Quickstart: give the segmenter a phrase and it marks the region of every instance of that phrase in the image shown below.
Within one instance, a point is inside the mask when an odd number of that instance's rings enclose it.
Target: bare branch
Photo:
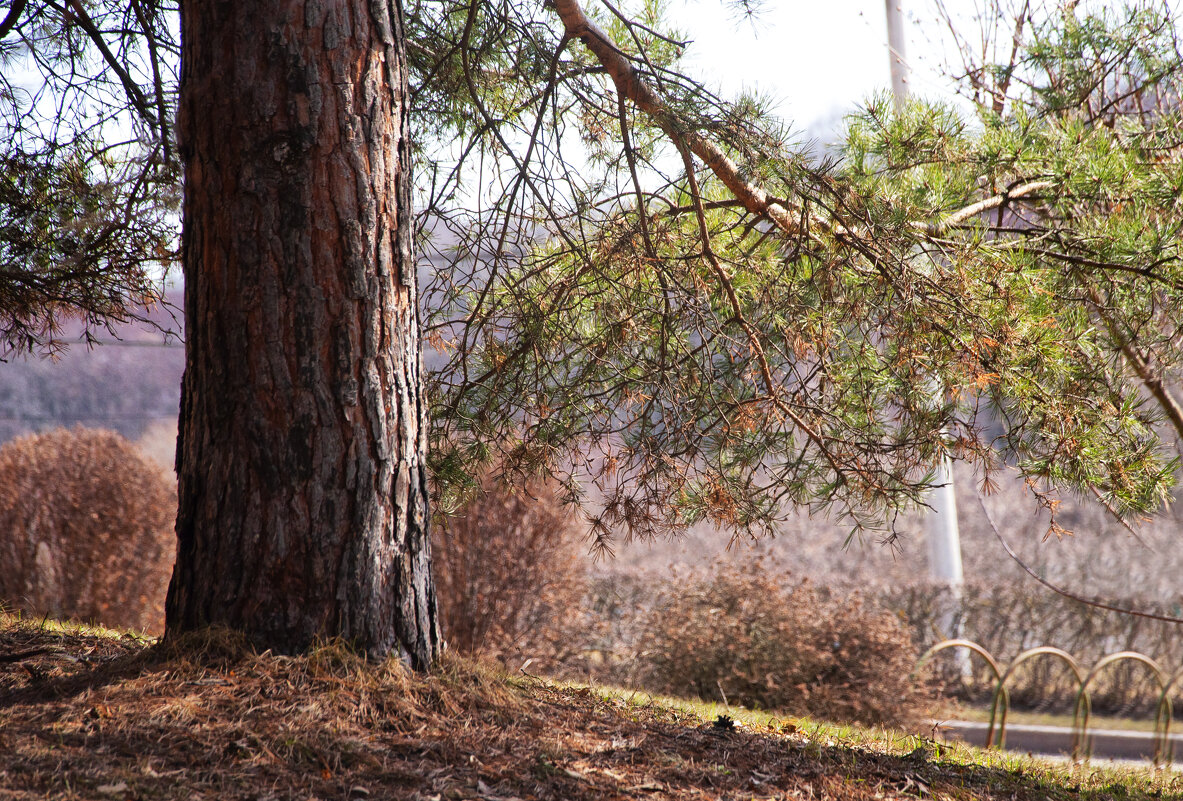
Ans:
[[[17,24],[26,5],[26,0],[14,0],[11,5],[9,11],[2,21],[0,19],[0,39],[3,39]]]
[[[788,235],[801,234],[797,219],[781,204],[772,200],[764,190],[745,179],[736,163],[716,144],[695,131],[685,129],[684,123],[669,111],[668,104],[637,73],[627,57],[598,26],[588,18],[577,0],[555,0],[554,7],[564,25],[568,38],[579,38],[599,60],[615,83],[618,93],[626,97],[652,118],[672,141],[684,141],[688,147],[752,213],[769,219]]]
[[[1012,39],[1012,49],[1008,67],[1001,82],[994,93],[993,110],[996,114],[1001,115],[1005,109],[1006,96],[1014,71],[1017,66],[1018,56],[1022,41],[1022,31],[1030,9],[1030,0],[1025,0],[1024,5],[1017,17],[1014,33]]]
[[[1041,577],[1019,557],[1000,532],[980,495],[976,497],[989,525],[994,534],[1008,554],[1024,571],[1043,586],[1062,596],[1089,606],[1119,613],[1171,623],[1183,624],[1183,618],[1116,606],[1100,600],[1087,598],[1060,587]]]
[[[915,228],[930,236],[940,236],[961,223],[986,211],[1000,208],[1012,200],[1022,198],[1054,186],[1053,181],[1041,180],[1027,183],[972,204],[950,214],[938,223],[913,223]]]
[[[116,74],[128,95],[128,99],[144,120],[163,134],[162,123],[153,112],[150,105],[135,81],[127,71],[124,65],[108,46],[102,33],[87,12],[79,0],[68,0],[70,11],[80,26],[97,48],[112,71]],[[56,3],[50,3],[62,13],[66,14],[66,9]]]

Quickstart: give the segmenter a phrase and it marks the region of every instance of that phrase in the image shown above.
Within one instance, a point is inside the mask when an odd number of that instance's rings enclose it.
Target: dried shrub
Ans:
[[[758,563],[747,568],[722,567],[709,579],[686,583],[671,581],[647,619],[641,637],[647,648],[641,652],[640,678],[644,686],[656,691],[768,708],[830,720],[885,725],[907,725],[919,720],[931,698],[928,688],[910,678],[918,655],[908,634],[894,616],[865,606],[858,597],[827,601],[808,584],[788,589]]]
[[[0,600],[32,614],[75,619],[156,632],[163,630],[164,599],[175,554],[175,486],[125,439],[112,431],[78,428],[20,437],[0,447]]]
[[[586,585],[580,532],[554,485],[539,481],[523,487],[510,487],[488,474],[482,479],[476,496],[454,515],[440,517],[433,526],[432,549],[441,622],[449,647],[465,653],[496,659],[516,667],[531,658],[538,669],[552,668],[578,648],[580,638],[571,636],[571,631],[585,620],[579,602]]]
[[[178,422],[176,418],[171,418],[164,420],[156,420],[147,425],[136,440],[135,444],[139,451],[168,474],[175,474],[175,461],[178,430]]]
[[[622,686],[638,686],[641,664],[639,654],[645,649],[644,634],[645,624],[663,590],[664,583],[650,574],[608,572],[591,579],[582,602],[591,617],[591,625],[585,628],[586,646],[575,658],[564,665],[565,672],[575,676],[583,676]]]

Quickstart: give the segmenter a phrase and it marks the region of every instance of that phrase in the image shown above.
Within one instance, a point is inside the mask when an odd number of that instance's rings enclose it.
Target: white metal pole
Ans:
[[[906,57],[906,48],[902,8],[902,0],[886,0],[886,14],[892,88],[897,112],[900,111],[909,93],[909,73]]]
[[[931,573],[934,580],[955,589],[958,595],[963,584],[963,573],[957,516],[957,504],[952,472],[952,461],[947,457],[942,457],[935,472],[935,479],[938,486],[931,491],[928,500],[931,510],[927,516],[928,547]]]
[[[957,507],[951,460],[944,456],[937,466],[935,477],[936,488],[932,491],[928,499],[931,510],[927,518],[927,535],[931,578],[937,585],[949,588],[952,602],[940,612],[937,623],[945,637],[957,637],[961,635],[960,614],[964,579],[957,516]],[[902,0],[885,0],[890,66],[894,102],[897,113],[902,110],[910,91]],[[959,671],[966,677],[969,672],[968,652],[958,648],[955,653]],[[941,391],[939,385],[934,388],[934,394]]]

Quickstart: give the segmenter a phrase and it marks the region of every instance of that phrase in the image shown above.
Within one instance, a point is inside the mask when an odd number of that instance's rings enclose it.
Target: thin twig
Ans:
[[[138,85],[125,68],[123,64],[110,49],[98,27],[86,11],[79,0],[68,0],[69,8],[77,22],[99,51],[110,68],[119,78],[133,106],[148,123],[162,133],[161,122],[152,111]],[[65,16],[67,13],[65,8],[55,3],[50,3]]]
[[[9,654],[0,655],[0,663],[15,663],[36,656],[49,653],[51,649],[47,647],[43,647],[26,651]]]
[[[977,499],[994,534],[1011,558],[1029,575],[1043,586],[1062,596],[1089,606],[1128,615],[1166,622],[1183,624],[1183,618],[1139,610],[1121,607],[1096,599],[1089,599],[1057,586],[1040,576],[1019,557],[1003,536],[994,522],[980,494]]]

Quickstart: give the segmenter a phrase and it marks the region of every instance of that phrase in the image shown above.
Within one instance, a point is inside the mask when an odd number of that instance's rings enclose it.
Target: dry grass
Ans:
[[[925,739],[801,725],[765,717],[723,728],[668,704],[531,678],[509,679],[469,662],[448,658],[430,675],[412,675],[396,663],[369,665],[338,644],[328,644],[299,659],[253,653],[231,635],[212,631],[166,647],[100,630],[51,626],[0,616],[0,799],[246,799],[373,798],[470,799],[727,799],[738,798],[881,799],[929,797],[955,799],[1086,799],[1179,797],[1183,781],[1172,775],[1057,769],[962,749],[936,749]]]

